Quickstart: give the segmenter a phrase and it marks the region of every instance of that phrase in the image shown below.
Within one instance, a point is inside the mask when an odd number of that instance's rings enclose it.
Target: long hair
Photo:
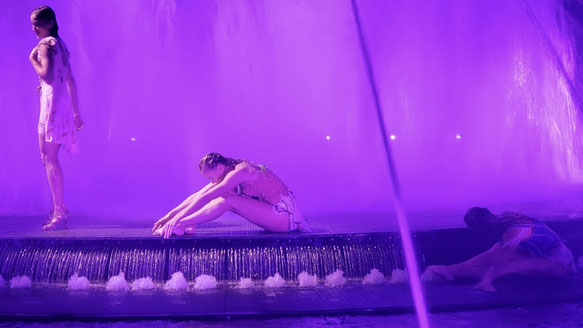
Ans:
[[[523,215],[522,214],[507,212],[500,215],[495,215],[486,208],[474,207],[467,211],[464,217],[464,221],[469,228],[481,234],[492,234],[500,237],[510,226],[516,223],[520,223],[536,221],[536,220]]]
[[[228,169],[232,169],[238,164],[244,162],[244,160],[238,159],[229,158],[217,153],[212,152],[205,155],[200,161],[198,166],[200,171],[204,169],[211,169],[215,168],[219,164],[224,164]]]
[[[59,37],[58,30],[59,29],[55,12],[48,6],[44,5],[34,9],[31,15],[34,15],[36,20],[44,24],[47,24],[52,21],[53,25],[49,31],[50,36]]]

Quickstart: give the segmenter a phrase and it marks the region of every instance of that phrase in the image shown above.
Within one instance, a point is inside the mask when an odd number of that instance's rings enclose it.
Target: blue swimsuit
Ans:
[[[561,244],[561,240],[552,230],[542,223],[537,221],[533,221],[528,224],[515,224],[510,226],[509,228],[528,228],[532,227],[532,235],[527,239],[522,241],[518,244],[518,248],[528,253],[534,257],[552,257],[553,255],[551,251],[558,248]]]

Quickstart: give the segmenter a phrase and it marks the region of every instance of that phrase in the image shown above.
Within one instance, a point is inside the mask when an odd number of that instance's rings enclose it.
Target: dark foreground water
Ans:
[[[189,327],[260,327],[264,328],[275,327],[410,327],[416,327],[416,319],[414,314],[406,314],[402,315],[338,316],[314,317],[299,317],[221,321],[212,322],[206,321],[175,321],[167,320],[145,321],[101,322],[53,322],[47,323],[11,322],[0,323],[0,328],[15,327],[40,328],[72,327],[79,328],[99,328],[104,327],[127,328],[150,327],[174,327],[178,328]],[[430,315],[432,327],[562,327],[583,327],[583,302],[501,309],[448,313],[439,313]]]

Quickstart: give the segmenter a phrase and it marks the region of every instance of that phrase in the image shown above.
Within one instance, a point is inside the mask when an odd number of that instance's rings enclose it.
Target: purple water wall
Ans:
[[[50,196],[37,145],[36,124],[38,117],[37,78],[27,59],[36,42],[28,17],[33,8],[45,3],[56,9],[61,35],[68,46],[80,96],[80,110],[87,126],[80,132],[81,153],[74,155],[62,154],[67,203],[73,213],[99,216],[158,217],[204,183],[196,168],[199,158],[210,150],[267,164],[290,185],[307,217],[324,213],[392,211],[390,188],[378,126],[349,1],[184,1],[180,0],[68,1],[5,1],[0,4],[0,73],[0,139],[4,141],[0,157],[0,215],[46,213],[50,206]],[[583,181],[583,142],[577,98],[577,72],[581,69],[575,41],[576,27],[562,2],[518,0],[469,1],[409,0],[405,1],[359,1],[364,34],[368,44],[399,174],[408,208],[442,208],[508,202],[547,196]]]

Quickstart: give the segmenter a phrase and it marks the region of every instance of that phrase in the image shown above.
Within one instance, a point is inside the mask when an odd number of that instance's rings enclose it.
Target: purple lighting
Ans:
[[[80,107],[86,125],[79,135],[81,154],[62,158],[66,176],[65,195],[74,212],[95,215],[143,217],[160,215],[168,207],[203,182],[192,166],[205,152],[216,151],[271,164],[295,190],[305,214],[356,211],[394,211],[392,203],[380,196],[387,187],[378,132],[370,125],[376,121],[372,108],[348,1],[239,3],[159,1],[154,8],[139,1],[73,4],[67,1],[50,1],[59,15],[62,35],[68,46],[79,92]],[[368,40],[388,127],[396,139],[394,152],[409,208],[468,206],[478,201],[497,202],[535,190],[542,192],[583,180],[581,127],[571,92],[520,1],[458,2],[414,1],[360,1],[364,35]],[[3,122],[11,122],[0,133],[7,146],[0,156],[0,213],[44,214],[49,197],[38,158],[34,130],[38,114],[37,79],[28,62],[17,55],[37,44],[27,20],[34,2],[12,2],[0,23],[0,35],[4,43],[0,64],[5,78],[0,82],[2,106],[11,109],[0,113]],[[555,18],[560,9],[555,2],[537,2],[529,5],[563,62],[566,75],[573,76],[577,66],[572,40]],[[315,186],[292,162],[309,163],[311,172],[322,181]],[[463,147],[449,141],[463,126]],[[147,191],[140,200],[130,197],[137,189]],[[320,143],[323,128],[333,143]],[[117,185],[115,192],[104,190],[103,185]],[[508,193],[491,193],[492,188],[505,188]],[[140,141],[127,148],[127,141],[132,137]],[[102,26],[95,20],[109,22]]]
[[[42,97],[36,91],[41,73],[31,67],[35,56],[42,62],[50,50],[34,51],[39,31],[49,26],[29,17],[39,0],[0,1],[0,141],[0,273],[6,281],[24,274],[33,275],[31,284],[64,282],[73,266],[98,268],[97,272],[85,272],[92,284],[103,284],[124,270],[129,282],[145,272],[159,285],[181,269],[188,284],[202,274],[217,278],[217,294],[244,278],[257,285],[278,273],[284,278],[276,297],[299,286],[298,275],[304,271],[317,282],[304,290],[317,300],[326,277],[334,273],[373,296],[400,289],[401,300],[389,306],[416,311],[413,321],[423,328],[439,325],[430,312],[446,288],[429,290],[422,270],[431,265],[446,265],[477,255],[481,246],[464,228],[463,213],[472,206],[492,208],[497,214],[512,210],[543,219],[559,213],[564,220],[581,217],[583,180],[583,4],[581,0],[238,0],[113,0],[91,1],[45,0],[58,16],[58,32],[71,56],[56,69],[70,82],[68,63],[74,77],[83,129],[74,130],[80,153],[59,150],[52,180],[46,160],[49,147],[39,147],[39,103],[43,103],[48,119],[48,81]],[[243,194],[240,179],[213,200],[221,210],[212,221],[193,221],[185,237],[169,236],[167,241],[142,232],[169,211],[206,185],[210,191],[217,176],[203,177],[198,167],[201,156],[213,152],[255,163],[251,167],[280,178],[298,210],[314,227],[313,231],[282,232],[295,222],[282,221],[282,231],[273,234],[255,221],[244,221],[229,197],[261,202],[252,214],[264,218],[269,209],[287,219],[291,203],[265,202],[254,194]],[[70,229],[54,232],[41,231],[41,218],[55,217],[53,185],[65,193],[60,216]],[[325,293],[343,295],[334,306],[342,310],[354,291],[339,284]],[[362,280],[374,268],[382,283],[363,287]],[[70,239],[58,257],[53,238]],[[568,226],[557,225],[557,235],[569,231],[571,240],[579,238]],[[57,276],[46,258],[64,265]],[[410,284],[405,287],[392,282],[392,273]],[[449,233],[469,243],[458,247]],[[248,296],[260,290],[251,288],[240,293]],[[196,235],[199,223],[206,234]],[[18,244],[30,235],[30,244]]]

